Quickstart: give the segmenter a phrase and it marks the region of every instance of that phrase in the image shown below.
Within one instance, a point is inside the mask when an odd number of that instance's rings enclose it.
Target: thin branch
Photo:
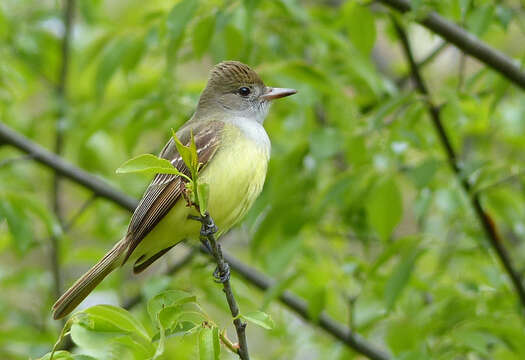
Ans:
[[[89,207],[97,198],[96,194],[92,194],[91,197],[86,200],[80,207],[77,211],[63,226],[63,231],[65,232],[69,230],[74,224],[78,219]]]
[[[246,334],[246,326],[248,325],[239,318],[240,312],[238,305],[234,296],[230,281],[230,272],[228,263],[224,259],[221,247],[217,242],[214,235],[217,231],[215,224],[208,212],[205,215],[197,219],[202,223],[201,236],[201,242],[208,245],[211,253],[217,264],[217,269],[213,275],[218,279],[217,281],[223,284],[223,288],[233,319],[234,326],[236,330],[239,346],[237,353],[241,360],[249,360],[249,355]]]
[[[417,62],[417,66],[421,69],[425,67],[431,63],[436,57],[440,55],[442,51],[446,49],[449,45],[446,41],[442,41],[439,45],[434,48],[429,54],[424,57],[421,61]],[[402,76],[397,80],[396,81],[397,87],[401,87],[405,84],[407,80],[411,78],[411,74],[409,71],[408,73]]]
[[[125,194],[98,178],[76,167],[11,129],[4,124],[0,122],[0,140],[25,152],[32,154],[36,161],[48,167],[75,182],[89,189],[98,196],[111,201],[132,213],[138,204],[137,200]],[[284,292],[279,298],[282,303],[309,323],[317,325],[329,334],[349,347],[373,360],[386,360],[390,359],[389,355],[374,345],[369,343],[363,338],[331,318],[323,312],[317,321],[311,318],[305,301],[289,292]],[[223,253],[224,258],[233,270],[250,283],[262,290],[266,290],[275,284],[275,282],[227,253]]]
[[[479,193],[483,193],[496,187],[500,186],[504,184],[513,182],[518,180],[525,176],[525,170],[522,170],[518,172],[507,176],[494,182],[479,188],[474,192]]]
[[[431,63],[441,52],[447,48],[449,44],[445,40],[433,50],[425,57],[416,64],[421,69],[425,67]],[[375,109],[376,106],[381,103],[385,99],[381,99],[371,103],[363,105],[360,110],[361,114],[366,114]],[[411,78],[410,71],[400,77],[395,81],[396,85],[400,88],[404,86],[407,81]]]
[[[70,54],[70,42],[73,24],[73,20],[75,4],[75,0],[64,0],[63,20],[64,31],[61,48],[61,65],[59,69],[57,84],[55,90],[58,104],[58,108],[56,116],[55,131],[55,139],[54,152],[58,155],[62,154],[64,143],[64,116],[66,115],[65,104],[67,96],[67,84]],[[53,181],[52,201],[54,211],[59,221],[63,224],[63,217],[61,203],[60,199],[61,195],[60,178],[60,174],[55,174]]]
[[[453,44],[464,52],[477,59],[499,73],[518,86],[525,89],[525,74],[517,62],[510,58],[500,51],[493,48],[459,26],[447,20],[439,15],[435,12],[431,12],[417,21],[422,25],[443,38]],[[411,11],[411,6],[409,1],[405,0],[378,0],[383,4],[403,13]]]
[[[504,242],[500,235],[492,218],[482,207],[479,193],[472,193],[472,187],[466,178],[461,175],[461,171],[457,161],[457,157],[450,140],[442,123],[439,109],[431,101],[427,87],[414,60],[413,54],[405,31],[401,24],[392,15],[392,20],[402,45],[406,58],[409,63],[416,86],[418,91],[427,97],[427,105],[431,119],[440,141],[446,153],[449,164],[456,176],[462,187],[469,197],[472,206],[486,236],[512,282],[523,306],[525,307],[525,290],[520,276],[513,265],[509,254],[504,246]]]
[[[51,167],[54,171],[67,178],[89,189],[99,197],[108,199],[116,203],[130,211],[134,211],[139,202],[136,199],[117,190],[99,178],[75,166],[53,153],[49,151],[8,127],[4,123],[0,122],[0,140],[4,141],[5,143],[31,155],[36,161],[48,167]]]
[[[55,129],[56,133],[55,138],[55,146],[54,150],[57,155],[61,155],[64,141],[63,134],[63,125],[65,113],[66,90],[70,53],[70,40],[72,31],[75,0],[65,0],[63,13],[64,35],[62,40],[61,55],[61,66],[59,70],[57,86],[55,90],[58,101],[58,109]],[[61,276],[59,254],[59,238],[56,236],[51,236],[51,266],[53,275],[55,296],[57,299],[61,293]],[[51,193],[54,213],[59,223],[63,228],[64,224],[63,213],[61,203],[61,191],[60,175],[55,173],[53,179],[52,191]]]

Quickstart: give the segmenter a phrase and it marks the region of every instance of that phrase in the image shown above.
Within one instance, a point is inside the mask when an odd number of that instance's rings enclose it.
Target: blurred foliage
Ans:
[[[0,120],[46,147],[52,149],[57,125],[64,131],[66,159],[109,181],[127,193],[139,198],[150,178],[138,176],[116,176],[115,169],[127,159],[142,153],[158,153],[174,129],[190,117],[213,63],[232,58],[253,65],[267,84],[298,89],[300,94],[275,103],[265,124],[272,140],[272,157],[264,191],[241,226],[223,238],[224,247],[279,282],[264,295],[233,276],[233,285],[244,315],[263,309],[276,321],[271,332],[249,324],[247,334],[253,359],[363,358],[314,327],[308,327],[275,301],[281,292],[288,289],[306,299],[311,316],[316,319],[323,310],[399,359],[525,359],[523,311],[508,279],[486,241],[465,194],[449,168],[422,99],[404,79],[408,68],[385,7],[358,1],[238,0],[77,1],[65,100],[57,97],[56,86],[61,65],[62,2],[8,0],[0,2]],[[5,145],[0,148],[0,358],[9,359],[38,358],[51,351],[62,325],[51,319],[50,308],[55,298],[50,256],[50,236],[59,236],[61,272],[68,286],[124,234],[130,215],[101,198],[86,208],[67,232],[60,228],[51,207],[52,173]],[[461,53],[449,46],[423,70],[434,101],[440,105],[444,124],[458,153],[463,177],[470,181],[497,224],[519,272],[523,274],[525,259],[525,184],[523,180],[525,145],[525,95],[496,73],[467,58],[461,67]],[[525,27],[524,2],[487,0],[411,1],[414,10],[403,18],[418,60],[425,58],[441,41],[413,22],[433,9],[512,57],[523,60]],[[222,291],[212,280],[213,265],[200,256],[172,278],[161,274],[180,254],[180,247],[141,276],[133,276],[127,267],[109,277],[86,302],[84,308],[101,302],[116,305],[139,292],[151,300],[163,290],[181,289],[195,296],[217,327],[235,335]],[[112,343],[133,359],[154,355],[161,343],[154,337],[158,328],[145,301],[129,311],[103,305],[91,309],[72,326],[73,340],[81,345],[73,359],[110,358],[87,350]],[[162,359],[194,359],[203,354],[213,356],[217,332],[201,325],[198,336],[166,336]],[[88,190],[65,181],[62,199],[69,219],[91,195]],[[114,311],[126,324],[100,324],[105,331],[92,333],[99,324],[92,319],[101,311]],[[220,359],[236,359],[228,350],[220,352]]]

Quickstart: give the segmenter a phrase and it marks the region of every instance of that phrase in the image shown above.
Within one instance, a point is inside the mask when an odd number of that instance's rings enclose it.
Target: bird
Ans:
[[[237,61],[224,61],[212,67],[206,86],[202,92],[193,116],[177,130],[176,136],[182,143],[188,145],[193,135],[199,162],[203,164],[199,174],[199,182],[209,184],[208,211],[218,228],[217,238],[239,222],[250,208],[261,192],[264,184],[271,150],[271,143],[263,124],[273,100],[295,94],[296,89],[267,87],[257,73],[247,65]],[[72,312],[107,275],[128,262],[133,262],[133,273],[140,273],[177,244],[186,239],[198,238],[200,224],[190,218],[199,215],[195,209],[188,206],[184,196],[186,181],[183,177],[173,174],[156,174],[147,188],[132,216],[125,236],[97,263],[71,286],[54,304],[52,310],[54,319],[60,319]],[[183,174],[189,172],[171,137],[158,156],[168,161]]]

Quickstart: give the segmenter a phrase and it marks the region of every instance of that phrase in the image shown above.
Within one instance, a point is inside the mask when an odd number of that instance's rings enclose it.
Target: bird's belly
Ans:
[[[224,147],[219,148],[213,158],[202,171],[199,177],[199,182],[209,184],[208,211],[219,229],[219,235],[227,231],[239,221],[249,209],[262,190],[266,174],[269,154],[252,141],[241,137],[242,138]],[[186,206],[184,199],[180,198],[171,210],[141,242],[133,254],[139,257],[143,255],[150,256],[187,238],[198,238],[200,225],[197,221],[187,219],[189,214],[198,215],[194,209]]]

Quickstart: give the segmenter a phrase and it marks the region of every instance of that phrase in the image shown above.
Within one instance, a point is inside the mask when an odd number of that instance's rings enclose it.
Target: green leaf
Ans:
[[[318,321],[319,317],[324,309],[326,305],[326,299],[327,297],[326,288],[318,286],[315,288],[310,290],[310,293],[308,297],[308,312],[310,316],[314,321]]]
[[[441,164],[441,162],[433,158],[431,158],[422,162],[410,170],[409,174],[415,184],[419,188],[423,188],[427,186],[432,180],[435,174],[439,168]]]
[[[299,272],[295,272],[285,277],[280,280],[265,292],[261,307],[262,311],[263,310],[267,309],[271,302],[281,296],[283,292],[290,288],[293,283],[299,276]]]
[[[136,320],[128,311],[118,307],[107,305],[99,305],[86,309],[77,315],[84,315],[75,319],[74,323],[71,327],[71,336],[73,341],[80,347],[95,357],[113,359],[112,353],[118,348],[121,358],[125,358],[133,354],[133,358],[151,358],[155,352],[155,348],[151,342],[151,338],[141,323]]]
[[[2,196],[0,203],[0,221],[2,218],[6,219],[9,230],[13,241],[11,242],[18,255],[23,255],[36,243],[33,237],[32,222],[25,208],[22,203],[13,200],[14,198],[6,196]]]
[[[213,38],[215,27],[215,16],[211,15],[204,18],[199,21],[195,27],[193,38],[193,46],[194,52],[197,58],[201,58],[204,53],[208,48]]]
[[[144,37],[129,38],[129,43],[124,57],[122,63],[122,68],[125,73],[129,73],[136,68],[139,63],[141,59],[147,52],[146,43]]]
[[[116,171],[117,174],[133,173],[156,174],[162,173],[163,174],[173,174],[185,177],[188,177],[182,173],[173,166],[169,160],[163,159],[151,154],[142,154],[127,161],[119,167]]]
[[[199,360],[214,360],[217,358],[215,354],[213,329],[205,326],[199,331]]]
[[[192,19],[199,5],[199,1],[195,0],[183,0],[174,5],[167,17],[167,24],[169,44],[168,45],[168,62],[172,63],[181,44],[184,37],[185,30],[188,24]]]
[[[420,248],[413,248],[406,252],[401,259],[392,272],[392,273],[386,283],[384,295],[385,305],[388,310],[392,309],[403,290],[407,285],[417,260],[423,252]]]
[[[148,312],[150,316],[153,321],[157,320],[157,314],[164,308],[170,306],[183,304],[192,302],[196,302],[196,296],[181,290],[167,290],[157,295],[148,301]]]
[[[83,311],[84,314],[88,314],[90,319],[93,323],[92,329],[100,332],[113,331],[117,329],[139,335],[149,342],[150,337],[146,330],[140,322],[134,318],[132,314],[126,310],[112,305],[96,305]]]
[[[483,4],[474,8],[470,16],[468,16],[466,23],[469,30],[478,36],[482,36],[487,30],[491,24],[494,13],[494,6],[491,4]]]
[[[219,329],[218,327],[214,327],[213,330],[213,342],[214,356],[214,360],[219,360],[220,358],[221,347],[220,344],[220,336]]]
[[[76,354],[74,355],[67,351],[63,350],[55,352],[52,359],[55,360],[96,360],[95,358],[87,355]],[[49,353],[38,359],[39,360],[51,360],[51,353]]]
[[[375,17],[368,6],[363,6],[355,2],[349,1],[345,3],[343,11],[345,16],[344,19],[348,35],[351,41],[358,50],[364,55],[370,55],[374,45],[376,38]]]
[[[241,314],[240,317],[247,321],[259,326],[267,330],[269,330],[273,329],[274,325],[274,323],[269,314],[266,313],[261,311],[256,311],[246,314]]]
[[[245,46],[245,42],[246,42],[244,34],[238,28],[231,24],[228,24],[224,29],[222,33],[224,38],[223,42],[226,49],[226,55],[225,53],[226,58],[235,59],[240,57]]]
[[[501,27],[506,31],[507,30],[509,25],[512,20],[516,15],[513,9],[504,5],[497,5],[496,8],[495,14]]]
[[[411,92],[407,92],[409,93],[397,94],[385,101],[383,101],[377,110],[374,114],[369,122],[375,130],[383,127],[386,121],[386,117],[392,114],[396,114],[401,107],[409,103],[414,100],[414,94]]]
[[[311,134],[310,147],[312,154],[316,159],[321,160],[334,156],[337,152],[341,150],[344,143],[342,134],[334,128],[324,127],[316,131]]]
[[[177,150],[181,156],[185,164],[190,171],[191,175],[191,180],[195,180],[194,178],[194,174],[197,170],[195,164],[197,161],[193,158],[197,158],[196,149],[193,134],[191,136],[190,144],[187,146],[183,144],[178,138],[174,130],[172,128],[172,136],[174,140]]]
[[[393,178],[387,178],[389,179],[379,181],[374,187],[369,195],[366,205],[367,218],[369,223],[375,230],[382,240],[387,240],[391,235],[394,229],[400,221],[402,217],[402,197],[396,182]]]
[[[109,44],[105,49],[98,66],[95,81],[95,85],[96,93],[99,98],[103,96],[106,86],[122,63],[122,60],[126,52],[129,45],[129,38],[122,38]]]
[[[198,203],[201,215],[205,215],[207,209],[209,194],[209,185],[206,183],[198,183],[197,189],[198,197]]]

